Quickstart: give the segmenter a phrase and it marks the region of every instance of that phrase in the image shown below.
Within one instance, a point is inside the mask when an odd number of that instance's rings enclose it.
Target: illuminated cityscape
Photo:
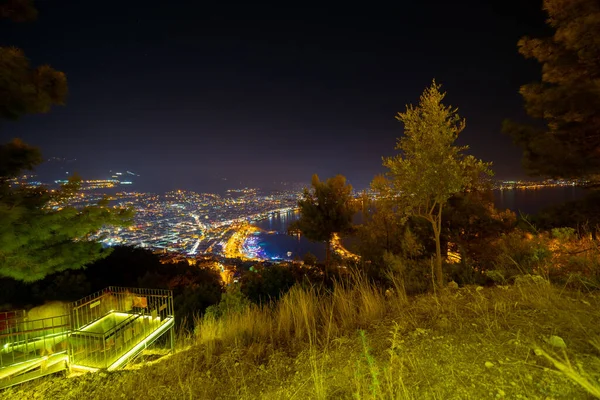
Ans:
[[[236,258],[244,257],[240,250],[244,245],[245,238],[254,231],[249,224],[277,213],[284,213],[295,209],[300,192],[286,191],[263,194],[258,189],[228,190],[225,196],[214,194],[179,190],[160,195],[135,192],[121,192],[114,196],[109,197],[113,206],[128,207],[135,210],[135,223],[127,228],[107,229],[100,232],[101,241],[109,246],[122,245],[129,245],[184,254],[191,256],[210,253]],[[72,205],[79,206],[95,203],[102,196],[86,192],[83,197],[74,198]]]
[[[179,190],[158,194],[123,190],[127,187],[134,188],[133,181],[137,175],[129,170],[124,173],[110,171],[110,177],[102,179],[81,180],[81,193],[69,199],[66,204],[54,204],[55,209],[66,206],[82,207],[95,204],[107,198],[111,207],[128,207],[135,211],[134,223],[127,228],[109,228],[101,230],[96,238],[107,246],[129,245],[193,258],[202,255],[214,255],[230,258],[262,260],[277,260],[286,258],[266,253],[258,236],[261,232],[253,223],[279,214],[283,215],[296,209],[301,193],[301,185],[283,185],[287,189],[268,191],[255,188],[228,189],[221,195],[213,193],[200,193],[184,190]],[[582,185],[586,182],[562,180],[528,181],[522,180],[499,180],[492,183],[493,189],[498,191],[531,190],[552,187],[568,187]],[[30,187],[43,186],[35,175],[23,175],[10,183]],[[346,258],[355,256],[340,245],[340,239],[336,237],[333,248],[335,252]],[[65,184],[67,180],[55,180],[53,184]],[[371,191],[367,191],[368,196],[376,196]],[[273,234],[278,232],[262,232]]]
[[[552,187],[560,187],[579,186],[584,185],[588,182],[581,180],[550,180],[538,181],[514,180],[500,180],[493,183],[493,188],[499,190],[526,189],[538,189]]]

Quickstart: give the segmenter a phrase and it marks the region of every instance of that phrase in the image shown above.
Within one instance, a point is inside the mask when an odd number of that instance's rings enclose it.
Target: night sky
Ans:
[[[517,54],[517,40],[525,34],[538,35],[545,30],[541,0],[446,1],[346,2],[336,6],[280,5],[221,2],[136,0],[113,2],[38,1],[39,20],[29,24],[0,21],[0,44],[21,47],[34,65],[46,63],[66,73],[71,91],[66,106],[53,109],[49,114],[27,116],[15,123],[4,123],[0,128],[0,141],[18,137],[42,148],[45,157],[77,158],[75,169],[86,178],[106,177],[108,170],[131,170],[143,175],[137,189],[157,191],[179,188],[210,192],[240,185],[269,186],[275,181],[308,182],[314,172],[323,178],[342,172],[358,189],[367,185],[374,175],[383,172],[381,157],[394,154],[395,139],[401,135],[402,125],[393,117],[409,103],[417,103],[419,95],[434,77],[448,93],[447,103],[457,107],[468,123],[459,143],[470,145],[472,154],[493,163],[497,178],[524,177],[520,164],[521,153],[500,130],[503,118],[523,118],[519,86],[539,77],[539,66]]]

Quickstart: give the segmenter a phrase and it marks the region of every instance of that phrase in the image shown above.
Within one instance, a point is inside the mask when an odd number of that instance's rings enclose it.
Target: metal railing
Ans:
[[[173,317],[173,299],[171,291],[158,289],[149,289],[110,287],[73,303],[71,315],[71,332],[69,350],[69,358],[72,364],[92,368],[107,368],[115,362],[165,323],[171,321]]]
[[[33,320],[28,320],[24,311],[19,313],[11,318],[2,319],[0,334],[0,368],[2,368],[58,353],[66,353],[68,345],[68,335],[70,328],[69,316],[65,315]],[[10,315],[10,313],[1,313],[5,315]]]
[[[16,324],[15,323],[21,319],[25,318],[26,314],[25,310],[13,310],[11,311],[0,312],[0,334],[5,334],[10,332],[11,328],[14,328]]]
[[[120,366],[132,357],[140,348],[144,348],[165,332],[170,331],[172,349],[173,309],[173,294],[168,290],[114,287],[109,287],[70,304],[64,310],[69,314],[30,320],[24,310],[0,312],[0,388],[26,378],[31,379],[60,369],[58,363],[62,363],[62,369],[66,368],[66,364],[101,369]]]

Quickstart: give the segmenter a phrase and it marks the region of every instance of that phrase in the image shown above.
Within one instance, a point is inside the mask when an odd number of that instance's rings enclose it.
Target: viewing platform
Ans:
[[[64,370],[84,371],[115,370],[124,366],[159,338],[168,333],[167,342],[172,351],[174,343],[173,336],[174,321],[172,292],[168,290],[113,287],[109,287],[66,306],[67,314],[45,318],[29,319],[26,311],[20,310],[0,313],[0,389]]]

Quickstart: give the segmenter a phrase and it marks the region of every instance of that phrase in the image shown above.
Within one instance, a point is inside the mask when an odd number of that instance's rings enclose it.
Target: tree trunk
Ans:
[[[440,204],[437,215],[437,219],[432,219],[432,223],[434,231],[434,235],[436,247],[436,260],[435,271],[437,284],[439,288],[442,288],[444,284],[443,277],[442,263],[441,244],[441,223],[442,209],[442,205]]]
[[[330,265],[331,251],[331,240],[327,240],[325,244],[326,244],[326,251],[325,270],[325,277],[327,280]]]
[[[435,271],[437,286],[441,289],[443,286],[443,280],[442,261],[441,248],[440,237],[440,233],[435,226],[434,231],[436,250],[436,260]]]

